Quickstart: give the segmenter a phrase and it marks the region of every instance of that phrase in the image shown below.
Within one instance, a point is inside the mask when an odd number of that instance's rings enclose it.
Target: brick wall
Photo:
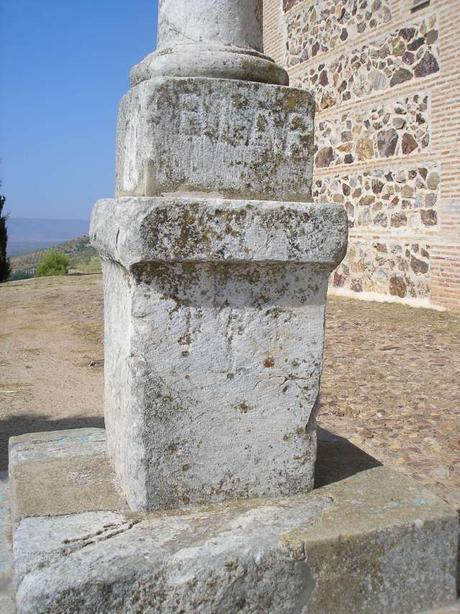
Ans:
[[[331,280],[334,292],[365,298],[384,297],[391,300],[456,309],[460,308],[460,59],[460,0],[431,0],[413,12],[414,0],[264,0],[265,52],[289,70],[292,84],[312,91],[317,101],[314,199],[341,203],[349,214],[350,244],[348,255]]]

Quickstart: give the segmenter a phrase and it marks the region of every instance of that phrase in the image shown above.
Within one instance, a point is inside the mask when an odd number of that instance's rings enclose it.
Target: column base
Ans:
[[[150,54],[141,62],[132,69],[130,77],[132,87],[151,78],[174,77],[184,77],[188,78],[199,77],[218,79],[232,79],[288,86],[290,81],[287,71],[268,57],[251,49],[241,49],[237,47],[206,44],[185,44],[178,47],[165,50],[163,49]]]

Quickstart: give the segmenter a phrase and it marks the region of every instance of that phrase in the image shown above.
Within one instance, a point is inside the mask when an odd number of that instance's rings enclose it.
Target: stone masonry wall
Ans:
[[[339,117],[320,119],[317,124],[315,138],[316,150],[315,163],[317,168],[321,168],[380,158],[388,158],[394,156],[405,156],[428,149],[430,143],[429,120],[429,96],[425,94],[416,94],[412,96],[380,104],[355,112],[342,113]]]
[[[342,42],[354,40],[361,34],[369,30],[374,30],[391,19],[390,0],[365,0],[359,3],[352,0],[337,4],[336,0],[328,0],[320,3],[315,3],[305,6],[297,2],[295,10],[289,12],[286,19],[287,29],[287,36],[286,47],[287,51],[286,62],[290,67],[333,49]]]
[[[350,244],[348,255],[331,280],[332,288],[341,293],[369,298],[381,296],[393,300],[458,309],[460,304],[460,82],[458,78],[460,23],[458,0],[431,0],[418,10],[413,10],[414,0],[264,0],[265,51],[289,70],[292,84],[312,91],[316,101],[314,200],[333,201],[344,205],[349,216]]]
[[[346,175],[334,175],[316,178],[312,195],[317,200],[323,202],[334,202],[342,204],[347,210],[350,229],[369,228],[377,230],[384,228],[392,228],[418,234],[426,234],[438,226],[438,211],[440,172],[438,167],[422,166],[397,170],[387,169],[379,169]]]
[[[374,92],[392,88],[405,82],[424,77],[439,71],[438,26],[436,16],[432,16],[417,22],[411,22],[408,26],[397,29],[377,38],[372,42],[351,47],[351,50],[309,68],[301,80],[302,84],[308,88],[319,85],[317,96],[317,110],[323,110],[350,100],[359,99]]]

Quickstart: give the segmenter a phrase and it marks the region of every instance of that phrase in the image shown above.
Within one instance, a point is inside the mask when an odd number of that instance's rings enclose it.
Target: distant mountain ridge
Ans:
[[[88,234],[89,226],[89,222],[85,220],[33,219],[35,218],[20,218],[10,217],[7,222],[8,234],[8,255],[11,257],[51,247],[78,237]]]

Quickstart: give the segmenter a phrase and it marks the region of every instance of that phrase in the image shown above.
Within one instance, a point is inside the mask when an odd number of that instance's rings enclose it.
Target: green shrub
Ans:
[[[36,270],[36,277],[66,275],[69,269],[69,257],[65,254],[52,249],[46,252],[42,258]]]

